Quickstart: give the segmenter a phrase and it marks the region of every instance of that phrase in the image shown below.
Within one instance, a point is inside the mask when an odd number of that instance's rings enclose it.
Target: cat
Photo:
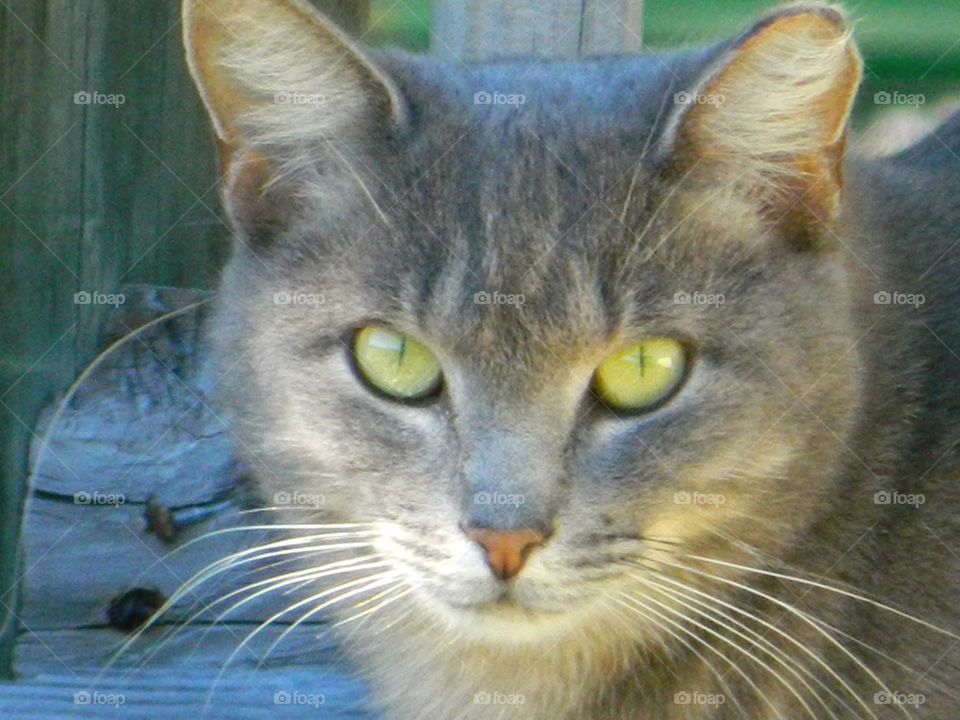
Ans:
[[[184,0],[184,33],[190,70],[212,120],[221,156],[222,197],[237,239],[217,300],[212,336],[222,373],[221,394],[265,503],[302,494],[324,499],[317,509],[278,508],[282,520],[307,532],[298,578],[317,590],[292,614],[329,613],[386,718],[573,720],[960,718],[959,424],[960,116],[896,157],[864,161],[846,147],[849,119],[864,67],[842,8],[815,2],[776,8],[735,39],[693,51],[548,62],[527,59],[472,65],[391,51],[363,51],[302,0]]]

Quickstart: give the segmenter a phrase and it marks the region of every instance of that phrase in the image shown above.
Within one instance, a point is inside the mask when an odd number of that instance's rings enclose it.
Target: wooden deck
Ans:
[[[146,287],[125,288],[126,299],[105,331],[103,347],[113,347],[58,407],[49,409],[33,443],[34,475],[24,523],[23,572],[16,589],[22,593],[15,682],[0,684],[0,718],[76,718],[127,717],[148,720],[171,718],[374,718],[365,706],[366,688],[345,663],[322,623],[298,626],[267,657],[267,649],[288,626],[270,626],[226,664],[245,637],[290,598],[267,597],[243,607],[214,624],[217,612],[206,605],[245,580],[241,573],[227,574],[166,614],[174,620],[198,613],[197,623],[157,625],[107,670],[107,663],[129,635],[107,623],[110,603],[137,587],[169,596],[188,578],[211,562],[269,536],[269,531],[231,532],[190,543],[210,531],[250,525],[243,466],[235,458],[230,433],[208,396],[215,378],[202,345],[203,293]],[[177,530],[156,522],[158,507],[165,517],[202,519]],[[189,308],[173,318],[154,322],[168,312]]]

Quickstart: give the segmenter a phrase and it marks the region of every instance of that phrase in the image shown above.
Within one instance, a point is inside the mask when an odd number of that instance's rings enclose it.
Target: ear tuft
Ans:
[[[861,76],[862,64],[842,10],[826,4],[803,4],[784,7],[759,22],[736,42],[690,93],[680,93],[687,102],[676,111],[666,138],[670,164],[682,172],[692,172],[713,182],[727,182],[742,188],[768,218],[801,239],[818,235],[837,213],[842,182],[841,167],[848,119]]]

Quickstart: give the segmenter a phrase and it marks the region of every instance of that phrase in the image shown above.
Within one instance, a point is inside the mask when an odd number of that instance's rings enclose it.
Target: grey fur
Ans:
[[[642,593],[636,562],[657,547],[645,534],[666,517],[708,528],[674,549],[831,584],[877,600],[958,635],[957,505],[960,330],[957,323],[960,208],[960,117],[913,149],[891,159],[847,164],[843,214],[821,243],[801,249],[737,207],[689,212],[709,188],[681,185],[664,131],[675,111],[672,94],[694,86],[728,48],[726,44],[690,53],[541,64],[522,61],[468,68],[398,53],[373,58],[407,104],[404,126],[375,122],[363,142],[328,138],[311,147],[310,184],[293,172],[256,200],[227,193],[241,238],[221,289],[216,330],[225,397],[266,501],[280,491],[323,493],[325,522],[372,522],[391,531],[378,545],[413,593],[356,630],[355,659],[374,681],[389,718],[653,719],[810,717],[795,696],[763,668],[693,624],[679,641],[648,620],[667,609],[647,604],[646,620],[609,601],[616,592]],[[766,618],[845,678],[853,696],[797,646],[769,629],[763,635],[803,667],[822,704],[769,656],[820,717],[958,718],[960,673],[954,638],[858,599],[768,576],[711,570],[760,591],[816,617],[881,678],[879,684],[795,613],[733,586],[676,571],[689,586]],[[696,358],[685,387],[672,402],[647,416],[614,416],[588,392],[592,370],[622,337],[678,336],[691,344]],[[445,393],[433,404],[406,406],[374,396],[355,378],[349,359],[349,331],[375,319],[410,333],[434,349],[445,371]],[[489,608],[504,591],[458,525],[465,520],[493,527],[552,526],[553,538],[533,554],[510,594],[521,611]],[[923,294],[921,307],[875,304],[877,291]],[[723,495],[723,507],[676,506],[679,492]],[[921,507],[873,502],[879,491],[923,494]],[[522,106],[474,104],[480,91],[524,95]],[[477,705],[472,696],[484,692],[524,696],[522,706]],[[874,697],[885,686],[896,693],[924,695],[917,706],[884,704]],[[523,495],[524,502],[501,508],[475,502],[478,492]],[[720,306],[675,303],[682,291],[724,296]],[[475,303],[480,292],[522,295],[520,305]],[[724,704],[683,704],[676,693],[722,694]],[[310,304],[277,304],[276,293],[311,294]],[[726,665],[723,656],[740,663],[748,680]],[[725,670],[719,681],[703,658]]]

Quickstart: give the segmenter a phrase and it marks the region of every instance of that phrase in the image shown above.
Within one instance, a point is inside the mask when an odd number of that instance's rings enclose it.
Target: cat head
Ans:
[[[302,2],[291,0],[186,0],[185,33],[190,67],[210,114],[221,150],[223,198],[236,234],[235,254],[225,274],[214,335],[239,439],[269,504],[276,495],[323,497],[319,516],[330,522],[370,524],[376,556],[408,587],[416,609],[487,638],[524,640],[603,611],[615,599],[699,566],[692,555],[734,559],[744,551],[783,555],[830,509],[836,467],[845,459],[843,439],[858,406],[856,334],[850,328],[840,218],[844,133],[862,67],[842,12],[818,3],[777,10],[735,40],[695,53],[563,63],[514,62],[470,66],[399,54],[367,55]]]

